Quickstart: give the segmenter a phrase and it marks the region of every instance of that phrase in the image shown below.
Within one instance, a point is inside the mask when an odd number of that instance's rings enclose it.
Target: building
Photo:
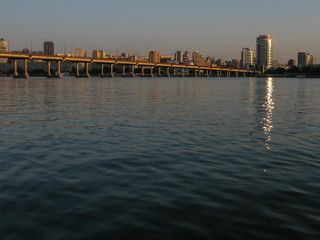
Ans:
[[[254,54],[254,52],[252,48],[243,48],[241,54],[241,67],[245,69],[248,69],[254,67],[255,63]]]
[[[256,55],[257,53],[256,61],[258,68],[263,70],[270,69],[268,68],[272,67],[273,52],[273,47],[271,35],[261,35],[257,38],[256,47]]]
[[[160,63],[161,57],[160,52],[156,51],[150,51],[149,54],[149,62],[158,63]]]
[[[237,59],[232,59],[231,63],[232,67],[232,68],[239,69],[240,69],[240,66],[241,60]]]
[[[96,58],[100,59],[102,58],[106,58],[106,52],[103,50],[93,50],[92,54],[92,58]]]
[[[298,55],[298,65],[299,67],[303,67],[309,65],[315,65],[316,63],[316,58],[312,55],[308,53],[304,52],[299,52]]]
[[[76,48],[74,52],[74,56],[77,57],[86,57],[86,49],[84,48]]]
[[[7,42],[3,39],[5,38],[1,38],[0,41],[0,52],[4,51],[6,52],[8,51],[8,47]],[[0,58],[0,63],[7,63],[8,61],[8,59],[6,58]]]
[[[185,51],[183,58],[185,58],[183,60],[185,61],[183,62],[187,62],[191,61],[191,53],[189,51]]]
[[[177,51],[175,54],[175,61],[178,63],[183,63],[184,62],[184,58],[182,52],[181,51]]]
[[[194,65],[201,66],[205,66],[206,64],[205,57],[202,55],[200,55],[199,51],[194,51],[192,54],[192,60],[194,64]]]
[[[290,59],[287,64],[287,66],[292,67],[297,65],[296,60],[292,59]]]
[[[43,51],[44,55],[54,55],[54,43],[51,41],[45,41],[43,45],[44,45],[44,49]]]
[[[217,66],[221,67],[225,67],[226,65],[226,61],[223,59],[217,59],[219,60],[215,60],[217,61],[215,62]]]

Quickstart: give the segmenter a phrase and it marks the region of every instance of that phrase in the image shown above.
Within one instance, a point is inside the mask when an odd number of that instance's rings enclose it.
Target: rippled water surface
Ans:
[[[108,239],[266,239],[320,239],[320,128],[320,79],[210,78],[154,78],[76,79],[72,78],[58,79],[32,78],[28,80],[1,78],[0,84],[0,237],[5,240],[39,239],[43,240]]]

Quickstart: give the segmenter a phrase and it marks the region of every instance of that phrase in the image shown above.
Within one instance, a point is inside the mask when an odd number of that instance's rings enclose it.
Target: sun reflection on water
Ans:
[[[266,111],[266,115],[263,119],[262,125],[265,135],[266,133],[266,146],[270,151],[270,143],[272,139],[271,134],[271,132],[273,128],[273,119],[274,101],[273,95],[274,89],[274,83],[273,78],[268,78],[266,81],[266,96],[265,101],[263,105]]]

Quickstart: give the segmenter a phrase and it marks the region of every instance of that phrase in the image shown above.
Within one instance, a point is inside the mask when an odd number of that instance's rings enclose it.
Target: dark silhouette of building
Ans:
[[[51,41],[45,41],[44,44],[44,55],[54,55],[54,43]]]

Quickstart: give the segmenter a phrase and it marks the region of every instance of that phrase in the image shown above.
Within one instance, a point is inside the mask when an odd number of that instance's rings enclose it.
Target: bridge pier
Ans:
[[[101,64],[101,72],[100,76],[101,78],[108,77],[114,78],[114,64],[110,64],[110,73],[107,73],[106,76],[104,72],[105,72],[104,64]]]
[[[165,77],[170,77],[170,67],[166,67],[166,70]]]
[[[19,60],[15,59],[13,61],[13,69],[14,67],[13,72],[13,77],[16,78],[18,77],[17,62]]]
[[[136,65],[131,65],[131,72],[129,72],[127,76],[126,71],[126,65],[123,65],[122,68],[122,77],[130,77],[134,78],[135,76],[135,71]]]
[[[51,61],[47,61],[47,78],[50,78],[51,76]]]
[[[23,59],[24,63],[24,72],[23,74],[19,74],[18,72],[18,68],[17,65],[18,59],[14,59],[13,64],[14,69],[13,78],[25,78],[25,79],[29,78],[28,67],[28,61],[30,60],[26,59]]]
[[[206,70],[205,76],[207,77],[211,77],[210,76],[209,70]]]

